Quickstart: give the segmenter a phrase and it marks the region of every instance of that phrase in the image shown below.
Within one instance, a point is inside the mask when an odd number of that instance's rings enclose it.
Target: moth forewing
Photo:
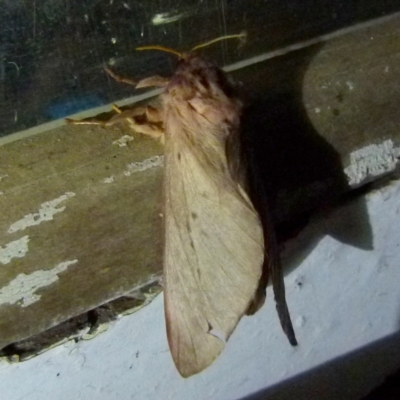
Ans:
[[[226,95],[218,80],[220,73],[216,68],[194,56],[182,61],[180,66],[163,96],[165,136],[165,212],[164,284],[166,321],[169,344],[174,361],[182,376],[189,376],[201,371],[213,362],[223,349],[224,345],[253,299],[258,286],[262,270],[264,248],[262,227],[258,216],[244,191],[230,173],[226,151],[226,142],[230,136],[237,133],[239,121],[240,105],[237,100]]]

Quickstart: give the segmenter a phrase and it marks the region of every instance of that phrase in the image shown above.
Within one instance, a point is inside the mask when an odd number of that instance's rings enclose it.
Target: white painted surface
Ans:
[[[83,399],[99,400],[158,399],[188,400],[223,399],[237,399],[266,388],[270,390],[268,399],[353,399],[365,393],[400,361],[392,346],[392,334],[399,334],[400,314],[400,181],[367,196],[366,209],[373,235],[373,250],[366,250],[342,243],[322,233],[329,230],[330,222],[347,222],[346,211],[342,210],[310,227],[286,246],[285,257],[295,267],[286,277],[287,296],[299,343],[297,349],[290,346],[280,328],[270,287],[266,304],[255,316],[244,318],[230,339],[225,350],[212,366],[201,374],[185,380],[180,377],[174,367],[168,350],[163,315],[163,299],[161,295],[145,308],[112,324],[108,331],[89,341],[70,342],[23,363],[9,365],[5,363],[0,364],[1,397],[8,400],[27,399],[31,400],[54,399],[60,400]],[[306,257],[302,256],[307,237],[316,237]],[[350,367],[347,362],[351,359],[356,362]],[[307,389],[309,381],[314,385]],[[362,348],[359,353],[351,353]]]
[[[22,230],[24,230],[28,227],[38,225],[45,221],[49,221],[53,220],[53,216],[58,213],[63,212],[66,208],[66,206],[58,207],[61,203],[76,195],[72,192],[68,192],[55,199],[45,202],[41,205],[39,210],[35,213],[31,213],[26,215],[21,219],[12,224],[9,228],[7,232],[12,233]]]
[[[344,171],[348,177],[348,181],[351,186],[358,185],[373,178],[395,170],[400,157],[400,148],[394,146],[393,140],[387,140],[379,144],[372,144],[361,149],[355,151],[350,154],[350,164]]]
[[[40,289],[50,285],[59,279],[58,274],[66,270],[69,266],[78,262],[78,260],[72,260],[59,263],[57,266],[49,270],[38,270],[30,274],[20,274],[7,285],[0,289],[0,305],[7,304],[11,305],[16,303],[22,307],[26,307],[40,300],[41,295],[35,293]]]
[[[161,155],[160,156],[156,155],[157,156],[154,156],[139,162],[134,162],[127,165],[127,168],[125,172],[124,170],[124,175],[129,176],[133,173],[137,172],[141,172],[151,168],[163,166],[164,161],[164,157],[165,156]]]
[[[134,137],[130,135],[125,135],[112,142],[112,144],[118,145],[120,147],[126,147],[128,143],[134,140]]]
[[[114,176],[109,176],[111,177],[108,177],[104,179],[103,178],[103,183],[113,183],[115,180]]]
[[[23,258],[28,251],[28,247],[29,237],[30,236],[26,235],[18,239],[8,243],[3,246],[0,245],[0,263],[4,264],[8,264],[13,258]]]

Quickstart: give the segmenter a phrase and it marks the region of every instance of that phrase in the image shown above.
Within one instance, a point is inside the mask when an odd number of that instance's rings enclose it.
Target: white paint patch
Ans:
[[[68,192],[63,195],[53,200],[43,203],[37,213],[29,214],[25,216],[21,219],[10,226],[7,232],[12,233],[25,229],[31,226],[38,225],[43,222],[53,220],[53,216],[58,213],[63,212],[66,208],[66,206],[61,207],[57,208],[58,205],[68,199],[75,196],[75,193],[71,192]]]
[[[5,247],[0,246],[0,263],[4,264],[8,264],[13,258],[23,258],[28,251],[29,236],[26,236],[11,242],[5,245]]]
[[[114,176],[110,176],[110,177],[104,179],[103,182],[104,183],[113,183],[115,181]]]
[[[71,265],[75,264],[79,261],[77,260],[68,261],[62,262],[52,269],[47,271],[43,270],[36,271],[28,275],[24,274],[20,274],[6,286],[0,289],[0,305],[20,303],[21,307],[26,307],[40,300],[41,296],[34,293],[39,289],[48,286],[55,282],[59,279],[58,274],[66,270]]]
[[[399,161],[400,153],[400,148],[396,148],[391,140],[387,140],[382,143],[377,145],[373,144],[365,147],[350,154],[350,165],[343,171],[346,173],[350,185],[357,185],[366,181],[373,177],[375,177],[394,170]]]
[[[0,175],[0,183],[4,178],[8,177],[8,174],[4,174],[6,175]]]
[[[346,84],[348,86],[349,90],[353,90],[354,88],[355,87],[353,82],[349,81],[347,81]]]
[[[317,107],[316,107],[314,111],[316,112],[314,113],[318,113],[317,114],[321,112],[321,109]]]
[[[134,139],[135,138],[129,135],[125,135],[120,138],[112,142],[112,144],[115,144],[119,146],[119,147],[123,147],[127,146],[127,143],[133,141]]]
[[[166,24],[178,21],[179,20],[188,15],[188,13],[179,13],[179,14],[172,12],[167,12],[165,13],[159,13],[154,15],[152,19],[152,24],[155,25],[159,25]]]
[[[131,163],[127,165],[127,170],[123,172],[125,176],[129,176],[133,173],[137,172],[141,172],[151,168],[163,166],[164,162],[164,156],[162,155],[160,156],[154,156],[145,160],[141,162],[137,162]]]

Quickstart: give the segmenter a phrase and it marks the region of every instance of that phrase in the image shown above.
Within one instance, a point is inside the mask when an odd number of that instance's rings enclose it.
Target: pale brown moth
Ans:
[[[168,51],[180,58],[174,73],[168,80],[157,76],[144,79],[136,83],[106,70],[115,80],[141,87],[155,86],[164,88],[161,98],[161,108],[139,107],[123,111],[114,106],[118,114],[105,123],[97,121],[67,121],[75,123],[98,123],[107,126],[126,119],[135,131],[163,139],[165,146],[164,217],[164,291],[166,324],[169,347],[177,369],[184,378],[200,372],[212,363],[218,356],[243,315],[255,312],[262,305],[265,294],[266,279],[271,272],[279,316],[283,327],[292,345],[296,342],[285,299],[282,274],[274,240],[274,235],[270,225],[263,224],[246,191],[248,186],[246,172],[241,162],[241,153],[239,136],[242,103],[235,95],[232,87],[222,70],[196,55],[194,50],[226,37],[196,47],[186,54],[158,46],[138,48]]]

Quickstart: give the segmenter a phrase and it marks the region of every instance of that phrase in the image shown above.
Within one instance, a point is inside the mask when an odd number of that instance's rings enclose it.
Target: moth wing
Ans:
[[[227,340],[252,301],[257,289],[262,270],[263,258],[263,233],[259,218],[247,196],[237,183],[231,179],[229,172],[224,176],[217,176],[206,169],[195,153],[175,136],[173,140],[166,138],[165,183],[165,214],[164,292],[167,334],[172,356],[179,372],[185,377],[198,373],[212,363],[222,351]]]

